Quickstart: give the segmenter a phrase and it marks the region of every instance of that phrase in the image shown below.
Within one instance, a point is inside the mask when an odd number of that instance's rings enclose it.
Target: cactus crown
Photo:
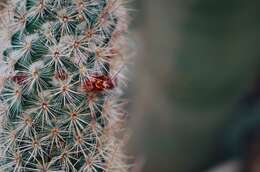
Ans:
[[[1,21],[0,39],[2,43],[0,50],[2,61],[0,75],[4,78],[1,90],[1,113],[0,146],[1,150],[0,163],[0,171],[15,172],[34,172],[38,171],[47,172],[61,171],[68,172],[123,172],[128,170],[121,152],[121,143],[117,137],[117,133],[125,114],[122,108],[124,102],[119,100],[120,94],[120,83],[122,83],[122,68],[124,61],[123,51],[126,43],[124,34],[127,29],[127,13],[121,0],[11,0],[2,13]]]

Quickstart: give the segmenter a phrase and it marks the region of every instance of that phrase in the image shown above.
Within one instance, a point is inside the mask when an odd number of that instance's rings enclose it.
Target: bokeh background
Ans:
[[[201,172],[206,171],[217,165],[230,160],[239,159],[243,165],[247,160],[245,155],[247,150],[245,142],[247,142],[249,133],[260,125],[260,108],[259,104],[260,92],[260,15],[259,7],[260,1],[254,0],[249,1],[245,0],[135,0],[130,2],[131,14],[133,19],[131,29],[133,41],[136,45],[134,63],[129,69],[131,76],[129,90],[131,101],[131,111],[130,128],[132,132],[132,138],[129,144],[129,151],[137,157],[137,166],[132,172]]]

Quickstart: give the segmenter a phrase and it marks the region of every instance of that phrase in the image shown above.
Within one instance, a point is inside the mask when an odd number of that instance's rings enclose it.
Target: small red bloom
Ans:
[[[98,76],[94,76],[87,80],[83,83],[83,87],[84,91],[89,92],[102,92],[106,90],[110,90],[116,87],[116,81],[112,79],[108,76],[100,75],[96,75]]]
[[[13,81],[20,85],[26,84],[25,83],[25,82],[27,78],[27,76],[22,74],[18,74],[12,77],[12,79]]]

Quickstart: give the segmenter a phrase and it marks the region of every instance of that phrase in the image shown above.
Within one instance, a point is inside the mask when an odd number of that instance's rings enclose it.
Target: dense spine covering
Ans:
[[[123,109],[124,101],[120,100],[121,92],[120,86],[125,82],[123,71],[125,67],[125,48],[127,44],[125,34],[127,30],[127,13],[122,0],[10,0],[1,14],[0,42],[1,64],[0,74],[2,78],[1,95],[1,107],[0,146],[1,150],[0,163],[0,171],[7,172],[108,172],[125,172],[129,169],[121,149],[122,143],[118,137],[118,132],[122,130],[121,125],[124,121],[125,113]]]

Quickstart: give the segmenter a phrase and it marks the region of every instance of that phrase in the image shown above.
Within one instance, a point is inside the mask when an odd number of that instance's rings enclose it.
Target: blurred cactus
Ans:
[[[0,34],[2,43],[0,49],[2,58],[0,75],[3,79],[1,91],[1,114],[0,146],[1,150],[0,171],[15,172],[46,171],[83,172],[123,172],[128,170],[125,157],[121,148],[122,143],[117,136],[126,113],[123,109],[124,101],[120,100],[121,92],[121,85],[125,82],[122,71],[125,67],[125,49],[127,41],[124,35],[127,30],[127,12],[121,0],[11,0],[5,7],[1,15],[1,25]]]

